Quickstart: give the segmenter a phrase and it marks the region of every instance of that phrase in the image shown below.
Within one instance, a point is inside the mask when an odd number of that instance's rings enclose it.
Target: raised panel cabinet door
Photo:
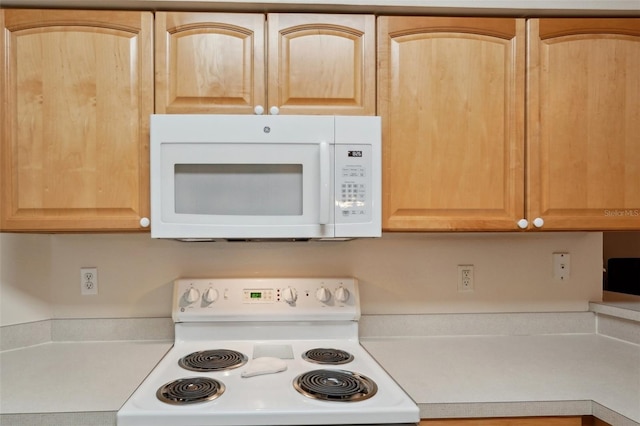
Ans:
[[[383,143],[383,229],[390,231],[491,230],[515,230],[517,221],[524,217],[524,111],[525,23],[523,19],[495,18],[379,17],[378,25],[378,112],[382,117]]]
[[[528,217],[541,217],[545,221],[542,229],[559,230],[625,230],[640,229],[640,19],[533,19],[528,22],[529,52],[528,77]]]
[[[157,12],[155,26],[156,42],[156,114],[189,113],[253,113],[256,106],[265,104],[265,16],[260,14],[186,12]]]
[[[373,15],[303,14],[268,14],[268,107],[277,106],[281,114],[375,115],[375,19]]]
[[[2,229],[21,231],[71,231],[138,230],[140,219],[149,215],[149,116],[153,110],[152,14],[147,12],[76,11],[54,10],[16,10],[1,10],[3,46],[1,94],[3,109],[1,137],[2,167]]]

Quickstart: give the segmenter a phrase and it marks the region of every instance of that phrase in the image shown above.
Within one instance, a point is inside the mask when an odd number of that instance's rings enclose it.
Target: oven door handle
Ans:
[[[320,164],[320,179],[319,222],[321,225],[325,225],[329,223],[330,215],[330,173],[331,169],[330,164],[330,154],[329,145],[326,141],[319,144]]]

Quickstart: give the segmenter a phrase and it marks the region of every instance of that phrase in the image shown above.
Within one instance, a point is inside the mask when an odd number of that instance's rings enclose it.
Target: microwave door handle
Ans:
[[[329,146],[327,142],[322,142],[319,144],[320,160],[320,184],[319,223],[325,225],[329,223],[330,195],[330,155]]]

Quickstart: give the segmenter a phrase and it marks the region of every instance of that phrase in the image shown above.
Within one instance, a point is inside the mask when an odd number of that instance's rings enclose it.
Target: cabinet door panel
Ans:
[[[375,115],[375,21],[373,15],[284,14],[268,14],[269,44],[269,69],[268,106],[277,106],[284,114],[332,114]]]
[[[157,12],[156,20],[156,113],[253,113],[254,107],[265,104],[265,71],[264,44],[265,18],[262,14],[204,13],[170,12]]]
[[[8,54],[2,67],[5,73],[2,95],[5,109],[2,137],[3,230],[72,230],[139,229],[139,219],[149,213],[148,178],[148,122],[152,107],[152,51],[151,40],[152,18],[150,13],[128,12],[25,10],[3,10],[4,41]]]
[[[384,17],[378,19],[379,67],[379,112],[383,119],[383,228],[390,230],[444,230],[515,229],[517,220],[523,217],[524,183],[523,157],[524,127],[524,21],[513,19],[428,18]]]
[[[529,217],[541,217],[545,220],[544,229],[571,229],[592,230],[639,229],[640,223],[640,106],[640,19],[535,19],[529,21],[530,53],[529,76],[529,165]]]

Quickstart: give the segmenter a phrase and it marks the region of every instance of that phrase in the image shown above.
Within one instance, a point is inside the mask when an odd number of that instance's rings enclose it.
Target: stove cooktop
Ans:
[[[220,426],[414,424],[420,420],[417,406],[360,344],[357,338],[357,319],[344,319],[354,313],[358,295],[355,280],[346,283],[352,302],[351,313],[339,312],[336,319],[331,319],[331,308],[338,309],[337,305],[329,306],[324,319],[283,321],[280,313],[275,321],[265,321],[264,305],[260,309],[259,321],[250,315],[244,320],[237,320],[240,311],[245,308],[250,311],[255,302],[239,307],[234,320],[227,320],[232,308],[223,306],[216,314],[226,318],[220,321],[203,321],[201,312],[186,312],[186,317],[193,315],[200,319],[176,323],[176,341],[173,347],[154,369],[117,414],[117,426],[190,426],[216,425]],[[298,293],[316,299],[318,282],[314,281],[307,290],[298,285]],[[290,318],[296,307],[283,299],[275,309],[289,309],[284,313]],[[232,283],[226,282],[218,294],[230,296]],[[250,290],[265,289],[268,283],[251,283]],[[184,309],[184,301],[174,301],[174,309]],[[181,299],[188,290],[183,287],[177,293]],[[312,314],[317,317],[322,311],[318,310]],[[308,311],[301,316],[310,318]],[[238,289],[233,290],[238,294],[244,294]]]

